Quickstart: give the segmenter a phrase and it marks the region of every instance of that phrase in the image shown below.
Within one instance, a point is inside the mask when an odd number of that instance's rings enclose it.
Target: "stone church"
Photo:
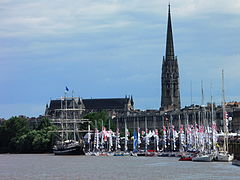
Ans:
[[[167,33],[166,46],[166,50],[165,57],[163,57],[162,68],[161,85],[161,110],[175,110],[180,109],[180,100],[179,79],[179,70],[178,65],[177,56],[175,56],[174,49],[173,37],[171,19],[170,5],[169,4],[168,18]]]

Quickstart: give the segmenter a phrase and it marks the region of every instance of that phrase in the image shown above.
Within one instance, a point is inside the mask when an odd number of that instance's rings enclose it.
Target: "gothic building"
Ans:
[[[174,53],[174,48],[173,37],[171,19],[170,5],[169,4],[168,19],[167,33],[166,46],[166,53],[164,58],[163,56],[162,69],[162,73],[161,82],[162,80],[161,89],[161,110],[166,111],[171,110],[175,110],[180,109],[180,100],[179,79],[179,71],[177,58]]]
[[[63,119],[67,117],[71,119],[75,118],[79,118],[83,117],[87,113],[104,111],[108,112],[108,115],[113,118],[118,114],[120,113],[124,113],[130,111],[134,109],[134,102],[132,97],[133,96],[129,97],[126,96],[125,98],[120,98],[98,99],[83,99],[76,97],[67,97],[50,101],[49,106],[48,104],[46,105],[45,116],[50,118],[51,119],[58,119],[63,118]]]

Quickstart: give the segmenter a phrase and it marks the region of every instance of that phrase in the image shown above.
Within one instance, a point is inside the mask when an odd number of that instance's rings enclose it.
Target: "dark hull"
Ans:
[[[80,146],[71,146],[73,147],[59,148],[53,149],[54,154],[57,155],[84,155],[84,152],[82,147]]]
[[[137,153],[137,156],[146,156],[146,154],[144,153]]]
[[[240,166],[240,160],[233,160],[232,163],[232,165]]]
[[[192,161],[192,157],[182,157],[178,160],[181,161]]]

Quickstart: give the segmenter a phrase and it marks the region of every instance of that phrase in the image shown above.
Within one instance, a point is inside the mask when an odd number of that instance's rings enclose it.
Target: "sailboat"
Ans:
[[[209,162],[213,161],[214,157],[213,154],[198,154],[197,156],[192,158],[192,161],[199,162]]]
[[[139,125],[139,120],[137,120],[137,153],[134,154],[134,156],[145,156],[146,155],[144,150],[141,150],[141,142],[142,144],[141,139],[141,131]],[[142,134],[143,136],[143,132],[144,132],[143,130]]]
[[[224,72],[222,69],[222,107],[223,113],[224,129],[224,138],[223,151],[218,153],[216,159],[216,161],[222,161],[227,162],[232,161],[234,157],[233,154],[229,154],[228,151],[228,117],[225,106],[225,102],[224,87]]]
[[[94,139],[93,146],[94,144],[93,151],[90,151],[84,154],[91,156],[99,156],[99,132],[97,128],[96,128],[95,129],[94,135]],[[96,127],[96,122],[95,120],[95,128]]]
[[[128,148],[128,144],[129,138],[128,140],[129,132],[129,131],[127,127],[126,118],[125,119],[124,123],[125,127],[125,131],[124,144],[124,151],[123,155],[125,156],[129,156],[130,154]]]
[[[196,155],[198,156],[192,158],[192,161],[199,162],[209,162],[213,161],[215,155],[211,151],[209,147],[210,142],[209,133],[209,123],[206,118],[206,114],[204,104],[203,106],[204,102],[203,87],[201,84],[202,93],[202,97],[203,113],[203,124],[204,125],[200,126],[200,131],[201,135],[200,136],[201,142],[201,146],[200,153]]]
[[[120,134],[118,120],[117,121],[117,127],[115,135],[115,150],[116,152],[120,151],[121,147],[120,142]]]
[[[147,156],[148,154],[149,137],[149,133],[147,127],[147,118],[146,116],[144,121],[145,123],[145,131],[142,131],[142,136],[146,135],[145,136],[144,138],[143,138],[145,142],[145,148],[144,150],[140,149],[140,146],[137,153],[137,156]],[[138,126],[138,130],[140,131],[139,124]],[[140,132],[139,134],[139,140],[140,138]]]
[[[60,108],[61,114],[61,118],[54,122],[56,123],[60,123],[61,127],[61,129],[57,132],[61,133],[60,137],[61,137],[59,141],[57,141],[53,148],[53,153],[56,155],[83,155],[84,153],[83,148],[84,146],[82,141],[79,137],[77,126],[77,123],[81,123],[85,120],[81,119],[76,119],[75,116],[75,111],[77,111],[80,109],[75,108],[75,98],[67,98],[65,93],[65,97],[61,99],[61,110]],[[73,118],[71,118],[67,117],[71,114],[72,111],[73,113]],[[70,109],[68,103],[68,102],[72,102],[72,106]],[[63,103],[65,103],[65,107],[63,107]],[[73,126],[73,129],[69,128]]]
[[[91,145],[91,137],[92,135],[90,131],[90,124],[88,124],[88,131],[84,137],[85,140],[87,140],[87,147],[86,144],[84,149],[85,151],[85,155],[89,155],[88,156],[92,155],[92,153],[91,148],[92,150]],[[95,141],[95,136],[94,139]]]

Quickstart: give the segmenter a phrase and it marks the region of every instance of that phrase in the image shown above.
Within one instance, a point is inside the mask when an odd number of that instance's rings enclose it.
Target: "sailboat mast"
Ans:
[[[224,153],[227,153],[228,151],[228,139],[227,135],[228,131],[227,124],[226,112],[225,103],[225,98],[224,83],[224,70],[222,70],[222,107],[223,113],[224,129],[224,144],[223,149],[224,147]]]
[[[145,151],[147,151],[148,141],[147,127],[147,118],[145,115]]]
[[[156,150],[157,149],[156,142],[157,141],[159,140],[155,138],[158,138],[155,136],[159,136],[156,134],[156,118],[154,115],[153,117],[154,131],[155,132],[154,135],[155,135],[154,138],[154,150]]]
[[[192,82],[191,80],[190,85],[191,97],[191,106],[193,104],[192,91]]]
[[[203,110],[202,119],[202,124],[204,128],[203,127],[204,131],[204,135],[203,138],[204,136],[203,151],[207,150],[206,149],[207,141],[207,137],[206,137],[208,133],[207,132],[206,114],[206,111],[204,103],[204,94],[203,85],[203,81],[201,81],[201,92],[202,98],[201,102]]]
[[[138,147],[137,147],[139,151],[141,142],[140,127],[139,124],[139,119],[137,116],[137,139],[138,137],[137,142]]]
[[[201,96],[202,94],[201,104],[204,105],[204,94],[203,85],[203,81],[201,81]]]
[[[137,146],[136,148],[136,143],[135,142],[137,141],[136,136],[136,129],[135,118],[135,114],[134,116],[133,129],[133,138],[134,136],[133,141],[133,150],[136,150]]]
[[[88,123],[88,144],[89,148],[88,146],[89,150],[88,149],[89,153],[91,149],[91,138],[90,127],[90,123]]]
[[[61,98],[61,142],[63,145],[63,140],[64,142],[63,137],[64,136],[63,131],[64,127],[63,122],[63,107],[62,96]]]
[[[73,96],[73,92],[72,90],[72,94],[73,108],[73,119],[74,129],[74,133],[73,131],[74,135],[73,133],[74,137],[74,141],[76,141],[76,124],[75,111],[75,101]]]
[[[128,149],[127,142],[128,141],[127,136],[128,130],[127,130],[126,117],[124,118],[125,128],[125,153]]]
[[[210,88],[211,94],[211,123],[212,137],[212,148],[211,146],[212,150],[216,149],[213,147],[215,146],[214,141],[214,129],[215,125],[214,118],[214,114],[213,110],[214,112],[213,107],[213,101],[212,86],[212,82],[211,85],[211,90]]]
[[[68,119],[67,115],[68,116],[67,112],[68,114],[67,109],[67,102],[66,91],[65,94],[65,117],[66,123],[65,121],[66,131],[66,138],[68,141],[68,125],[67,120],[68,122],[67,117]]]
[[[117,118],[117,122],[116,135],[116,139],[115,143],[116,143],[115,148],[116,152],[118,149],[119,143],[118,145],[119,139],[119,125],[118,120]]]
[[[173,145],[174,147],[173,143],[173,139],[174,133],[173,135],[173,130],[172,117],[173,119],[172,114],[170,114],[170,135],[169,133],[170,139],[170,147],[172,152],[174,149],[174,148]]]
[[[102,129],[101,140],[101,149],[103,152],[104,146],[104,134],[103,133],[104,129],[103,124],[103,120],[101,121],[102,125]]]
[[[97,121],[95,119],[95,128],[94,141],[94,151],[96,151],[97,147],[96,149],[97,145]]]

